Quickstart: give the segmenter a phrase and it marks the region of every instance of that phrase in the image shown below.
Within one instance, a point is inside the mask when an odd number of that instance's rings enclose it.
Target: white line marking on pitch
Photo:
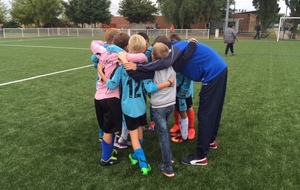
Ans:
[[[48,46],[41,46],[25,45],[21,45],[5,44],[0,44],[0,46],[8,46],[21,47],[25,47],[38,48],[42,48],[57,49],[64,49],[79,50],[89,50],[91,49],[85,48],[76,48],[64,47]]]
[[[37,38],[26,38],[14,40],[8,40],[6,41],[2,40],[1,39],[0,44],[3,43],[12,42],[10,43],[21,42],[37,41],[50,40],[62,40],[60,39],[67,40],[74,40],[74,38],[83,38],[81,37],[76,37],[72,36],[74,37],[68,37],[62,38],[64,37],[56,38],[39,38],[41,37]]]
[[[62,73],[72,71],[81,69],[93,66],[94,65],[87,65],[89,66],[84,66],[71,69],[64,70],[56,72],[46,74],[42,75],[40,75],[32,77],[19,80],[9,82],[0,84],[0,86],[3,86],[16,83],[22,82],[35,79],[39,78],[53,75]]]

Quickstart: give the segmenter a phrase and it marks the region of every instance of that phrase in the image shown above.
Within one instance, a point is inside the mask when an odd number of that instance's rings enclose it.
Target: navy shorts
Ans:
[[[124,118],[126,125],[127,129],[131,131],[137,129],[138,127],[147,125],[146,113],[144,114],[143,115],[136,118],[133,118],[124,114]]]

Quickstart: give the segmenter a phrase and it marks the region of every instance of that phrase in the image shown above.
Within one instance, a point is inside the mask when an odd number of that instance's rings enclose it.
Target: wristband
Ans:
[[[167,81],[170,83],[169,87],[170,87],[174,84],[169,80]]]

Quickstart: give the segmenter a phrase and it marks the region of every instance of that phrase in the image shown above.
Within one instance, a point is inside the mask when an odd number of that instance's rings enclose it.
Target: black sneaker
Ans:
[[[192,154],[187,157],[181,158],[181,162],[184,164],[189,165],[199,165],[204,166],[202,165],[207,165],[208,162],[207,157],[202,158],[202,159],[198,157],[196,153],[195,153],[193,154]]]
[[[103,166],[109,166],[117,164],[121,161],[121,158],[116,157],[112,156],[106,161],[105,161],[102,159],[101,158],[100,165]]]
[[[174,177],[175,175],[174,170],[173,172],[173,167],[171,166],[166,166],[163,164],[162,163],[159,167],[159,169],[165,176],[170,177]]]

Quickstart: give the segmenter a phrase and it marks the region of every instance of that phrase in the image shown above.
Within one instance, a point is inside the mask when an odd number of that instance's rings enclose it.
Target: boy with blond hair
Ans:
[[[153,118],[156,125],[157,133],[159,138],[159,142],[161,149],[163,163],[159,167],[161,172],[168,177],[174,177],[175,175],[173,171],[173,165],[172,167],[173,157],[171,147],[170,136],[168,128],[168,122],[174,111],[174,108],[176,96],[176,88],[167,88],[155,93],[151,93],[151,104],[153,112]],[[157,60],[167,58],[169,55],[170,50],[166,45],[162,43],[156,42],[153,47],[152,58],[153,60]],[[172,67],[167,68],[162,70],[155,71],[154,77],[153,79],[154,83],[159,83],[168,79],[170,76],[175,77],[176,73]],[[170,84],[176,86],[176,80]]]
[[[159,139],[159,142],[161,149],[163,163],[159,165],[159,169],[162,173],[168,177],[174,177],[175,175],[173,171],[173,167],[172,165],[173,161],[173,157],[171,149],[170,135],[168,129],[167,124],[174,110],[175,101],[176,95],[176,88],[165,88],[155,93],[151,93],[151,104],[153,112],[153,117],[156,127]],[[154,75],[153,82],[157,84],[161,83],[164,81],[168,81],[170,87],[176,85],[176,80],[171,81],[170,78],[176,77],[176,74],[172,67],[167,68],[162,70],[155,71]],[[158,43],[154,42],[152,54],[152,58],[154,61],[166,58],[170,55],[169,54],[170,50],[165,44],[157,42]],[[124,56],[124,54],[119,54],[119,58],[124,62],[128,62]]]
[[[98,69],[99,77],[96,94],[95,95],[95,107],[98,123],[101,128],[104,132],[102,143],[101,142],[102,151],[100,163],[103,166],[108,166],[116,164],[120,162],[120,158],[116,157],[113,150],[114,146],[115,133],[121,130],[125,129],[125,127],[122,128],[122,113],[119,88],[112,90],[108,89],[105,82],[103,78],[100,77],[100,72],[104,72],[107,77],[112,77],[114,71],[118,68],[121,63],[118,59],[116,52],[127,50],[129,35],[121,32],[115,35],[113,39],[113,45],[109,45],[106,49],[100,45],[97,49],[99,53],[99,60]],[[128,59],[136,61],[136,60],[141,60],[135,57],[140,55],[132,54],[128,54]],[[140,56],[145,56],[142,52]],[[142,59],[144,61],[146,59]]]
[[[146,98],[145,89],[149,92],[156,92],[162,88],[166,88],[170,86],[170,80],[173,85],[173,79],[171,78],[157,85],[153,83],[151,79],[140,81],[141,80],[136,81],[129,77],[124,67],[125,66],[120,66],[116,71],[114,75],[111,79],[108,79],[100,69],[100,73],[101,77],[106,84],[108,88],[112,90],[118,87],[118,86],[122,86],[122,96],[121,100],[123,115],[126,125],[129,131],[131,137],[132,145],[134,152],[128,155],[132,165],[136,165],[138,163],[140,167],[142,175],[147,175],[151,170],[151,168],[147,161],[143,148],[143,130],[142,126],[147,125],[146,116]],[[128,48],[130,53],[138,53],[144,57],[139,60],[131,60],[133,61],[142,63],[147,61],[146,57],[143,53],[146,48],[146,43],[144,39],[139,35],[134,35],[130,37]]]

